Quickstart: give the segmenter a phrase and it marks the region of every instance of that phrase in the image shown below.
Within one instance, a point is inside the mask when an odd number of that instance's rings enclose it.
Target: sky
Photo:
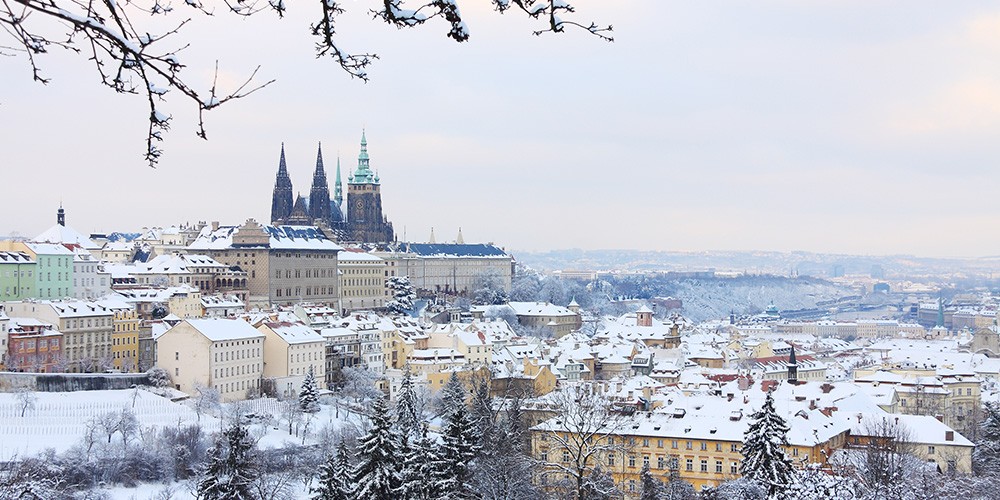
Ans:
[[[207,90],[216,60],[221,68],[220,87],[235,85],[255,68],[274,85],[206,114],[208,141],[197,138],[194,106],[174,96],[161,108],[173,116],[159,167],[151,170],[142,159],[147,113],[143,96],[118,95],[101,85],[86,58],[55,50],[40,59],[49,85],[34,83],[24,57],[0,57],[0,139],[4,214],[0,219],[0,234],[36,235],[52,225],[60,202],[66,207],[68,223],[81,232],[120,231],[198,221],[238,224],[249,218],[268,221],[274,176],[283,142],[294,189],[307,195],[319,141],[331,181],[338,153],[345,173],[356,165],[362,128],[366,129],[372,166],[381,175],[383,206],[400,239],[426,242],[433,227],[438,242],[454,239],[460,226],[466,242],[493,242],[508,249],[790,250],[871,255],[970,256],[1000,255],[1000,206],[992,196],[1000,180],[1000,7],[990,2],[750,1],[574,0],[577,21],[614,25],[614,44],[579,31],[533,37],[537,24],[516,13],[496,14],[486,0],[459,1],[472,37],[462,45],[447,38],[443,20],[402,31],[370,18],[372,1],[344,2],[345,14],[337,24],[342,47],[379,54],[367,84],[351,78],[330,59],[316,59],[307,26],[319,9],[295,2],[281,21],[266,11],[246,20],[221,12],[195,18],[174,40],[192,43],[181,55],[190,84]]]

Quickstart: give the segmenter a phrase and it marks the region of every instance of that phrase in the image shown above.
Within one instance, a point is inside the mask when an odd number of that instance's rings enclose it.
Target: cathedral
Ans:
[[[370,243],[388,243],[395,240],[392,224],[383,216],[379,175],[371,170],[366,138],[363,131],[357,169],[348,176],[347,209],[345,213],[343,206],[344,198],[339,157],[337,163],[333,198],[331,199],[328,182],[323,162],[321,145],[318,149],[316,164],[308,199],[299,194],[293,197],[292,184],[287,169],[283,144],[272,198],[271,219],[273,225],[314,225],[332,230],[337,240]]]

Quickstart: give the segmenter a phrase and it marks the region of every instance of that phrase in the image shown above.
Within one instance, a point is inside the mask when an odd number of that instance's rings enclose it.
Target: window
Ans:
[[[935,448],[932,444],[931,446],[928,446],[928,455],[934,455],[935,453]]]
[[[730,449],[730,451],[734,453],[737,452],[738,452],[738,446],[736,443],[732,443]]]
[[[648,455],[644,455],[643,458],[643,466],[644,468],[648,468],[650,464],[650,458]]]
[[[636,481],[634,480],[629,480],[629,483],[628,488],[630,493],[632,493],[636,491]]]
[[[972,388],[967,388],[966,391],[966,395],[972,396]]]
[[[671,447],[673,449],[677,449],[678,447],[678,441],[676,440],[672,440]]]
[[[738,472],[738,463],[734,461],[732,463],[731,461],[730,472],[731,474],[736,475]]]
[[[665,465],[664,457],[662,456],[658,456],[657,459],[657,468],[660,469],[664,469],[664,463]]]
[[[686,449],[689,450],[693,449],[693,446],[692,441],[687,441],[686,444]]]
[[[707,451],[707,442],[701,442],[701,444],[700,449],[703,451]]]
[[[175,360],[179,360],[179,352],[175,352]]]
[[[793,448],[792,451],[792,455],[795,457],[797,457],[799,452],[798,448]]]
[[[643,441],[643,447],[649,447],[649,444],[650,442],[648,438],[644,438]]]
[[[613,454],[609,454],[607,460],[608,466],[614,466],[615,462],[614,454],[612,453]]]
[[[716,460],[715,464],[715,471],[718,475],[723,473],[723,464],[722,460]]]
[[[689,459],[686,459],[686,471],[690,471],[689,472],[693,471],[693,459]]]
[[[570,456],[568,451],[563,451],[562,457],[562,461],[565,463],[570,461]]]
[[[634,455],[630,455],[628,458],[628,467],[633,468],[636,466],[636,462],[635,457]]]
[[[715,451],[720,452],[722,451],[722,443],[716,443]]]
[[[708,472],[708,460],[706,459],[701,459],[700,462],[700,471],[703,472]]]

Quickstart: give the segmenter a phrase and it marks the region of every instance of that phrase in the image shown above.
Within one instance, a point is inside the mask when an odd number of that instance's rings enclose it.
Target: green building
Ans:
[[[26,254],[35,262],[33,290],[26,298],[32,298],[54,300],[73,296],[73,252],[61,244],[14,241],[0,241],[0,251],[19,252]]]
[[[24,252],[18,251],[0,251],[0,301],[20,300],[33,297],[36,290],[36,263],[31,256]]]

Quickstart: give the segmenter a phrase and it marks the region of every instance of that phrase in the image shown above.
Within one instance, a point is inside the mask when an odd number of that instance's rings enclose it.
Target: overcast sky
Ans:
[[[202,220],[234,224],[251,217],[267,221],[280,145],[284,141],[294,188],[307,195],[319,140],[331,178],[339,150],[345,172],[356,165],[361,128],[366,127],[373,166],[381,175],[384,208],[400,238],[425,242],[433,225],[438,241],[453,239],[460,226],[467,242],[492,241],[509,249],[620,248],[667,250],[800,250],[865,254],[905,253],[928,256],[1000,255],[1000,205],[995,196],[1000,180],[1000,7],[991,2],[750,1],[576,0],[577,20],[614,24],[613,45],[581,32],[536,37],[524,16],[492,13],[486,0],[460,1],[472,38],[462,45],[447,39],[443,21],[403,32],[371,20],[366,11],[373,2],[356,0],[339,23],[341,45],[349,50],[378,52],[369,83],[353,80],[330,60],[315,58],[307,25],[319,12],[310,4],[290,1],[291,14],[280,21],[265,12],[246,21],[223,13],[188,25],[180,36],[193,42],[185,57],[189,82],[207,88],[216,57],[229,84],[261,64],[261,75],[278,81],[263,91],[207,114],[208,142],[196,138],[194,109],[176,97],[163,108],[175,116],[160,167],[150,170],[142,160],[147,113],[142,96],[120,96],[101,86],[85,60],[59,51],[41,58],[50,85],[33,83],[24,58],[0,58],[0,118],[4,212],[0,232],[33,236],[53,224],[60,199],[67,209],[69,224],[82,232],[124,230]]]

